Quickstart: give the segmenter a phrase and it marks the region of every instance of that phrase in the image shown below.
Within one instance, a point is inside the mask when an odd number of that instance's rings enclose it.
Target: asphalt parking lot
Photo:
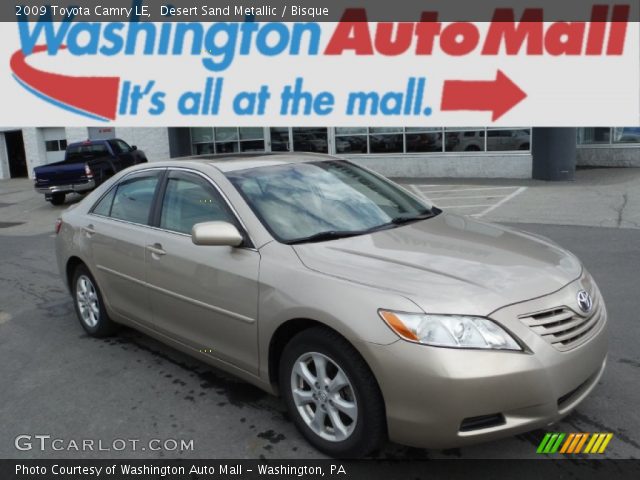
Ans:
[[[77,322],[70,297],[58,275],[53,250],[52,227],[62,208],[52,207],[30,191],[30,183],[0,182],[0,377],[1,458],[175,458],[318,458],[322,456],[307,445],[288,418],[280,400],[132,330],[125,330],[118,336],[104,341],[87,337]],[[560,185],[531,182],[465,181],[407,182],[442,207],[487,219],[501,221],[547,236],[576,253],[598,281],[609,309],[610,351],[605,376],[587,401],[552,430],[560,432],[611,432],[614,436],[605,454],[607,458],[640,458],[640,396],[639,303],[637,273],[640,269],[640,229],[636,222],[640,213],[640,173],[631,170],[621,174],[606,172],[585,173],[563,193]],[[383,458],[533,458],[544,431],[535,431],[527,434],[466,448],[441,451],[429,451],[388,444],[376,455]],[[109,448],[115,439],[138,439],[135,451],[129,442],[124,450],[93,451],[16,449],[14,439],[19,435],[47,435],[67,441],[100,440]],[[149,449],[150,439],[193,441],[191,448]],[[550,197],[559,203],[555,210],[548,209]],[[543,222],[546,209],[549,222]]]
[[[457,214],[475,217],[482,217],[506,203],[525,191],[528,187],[522,186],[455,184],[412,184],[407,184],[411,190],[443,209]]]

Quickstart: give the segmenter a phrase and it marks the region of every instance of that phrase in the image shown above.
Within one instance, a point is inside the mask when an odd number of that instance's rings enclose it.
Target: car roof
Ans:
[[[173,159],[174,163],[179,165],[183,161],[213,166],[224,173],[255,168],[290,164],[336,160],[340,159],[329,155],[304,152],[294,152],[278,153],[275,152],[271,153],[249,153],[227,154],[214,155],[210,154],[192,156]]]

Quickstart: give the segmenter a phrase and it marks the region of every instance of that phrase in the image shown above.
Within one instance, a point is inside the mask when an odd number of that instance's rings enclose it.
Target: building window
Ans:
[[[616,127],[612,129],[612,133],[611,137],[613,143],[620,144],[636,143],[640,143],[640,127]]]
[[[242,127],[238,129],[239,131],[239,144],[241,152],[260,152],[265,150],[264,131],[263,127]]]
[[[485,129],[469,130],[462,130],[459,128],[445,128],[444,134],[445,142],[445,152],[478,152],[485,151]]]
[[[286,152],[290,151],[290,135],[288,127],[270,127],[271,147],[271,151],[276,152]]]
[[[461,127],[449,128],[403,127],[351,127],[351,128],[335,128],[335,150],[337,154],[366,154],[423,153],[464,152],[525,151],[530,151],[531,137],[531,130],[527,128],[506,129],[492,128],[477,129]]]
[[[611,129],[608,127],[604,128],[580,128],[578,131],[578,144],[586,145],[589,144],[610,144],[611,134]]]
[[[298,151],[320,153],[328,153],[328,135],[327,128],[313,127],[294,127],[291,129],[293,142],[293,151]]]
[[[295,151],[321,153],[328,153],[328,129],[325,127],[272,127],[269,129],[271,140],[271,151],[276,152],[282,152]]]
[[[351,127],[341,128],[337,127],[335,130],[335,139],[336,153],[340,154],[349,153],[368,153],[368,129],[365,127]]]
[[[190,129],[191,135],[192,153],[196,155],[209,154],[219,154],[241,152],[261,152],[265,151],[264,129],[260,127],[195,127]]]
[[[501,129],[489,128],[486,133],[486,147],[487,151],[507,151],[530,150],[530,139],[531,133],[530,129]]]
[[[45,141],[45,148],[47,152],[65,151],[67,146],[67,140],[65,139],[61,139],[59,140],[51,140]]]
[[[217,127],[214,129],[215,141],[215,153],[233,153],[239,151],[239,146],[238,139],[239,141],[238,129],[233,127]]]
[[[213,134],[213,128],[209,127],[193,127],[195,128],[190,128],[192,148],[192,153],[196,155],[206,154],[210,154],[214,153]]]
[[[369,131],[370,153],[403,153],[404,149],[403,128],[401,127],[370,127]]]
[[[590,128],[578,128],[577,141],[578,145],[609,145],[640,144],[640,127],[594,127]]]
[[[442,152],[443,145],[442,141],[443,137],[443,131],[439,128],[405,128],[405,135],[406,153],[433,152]]]

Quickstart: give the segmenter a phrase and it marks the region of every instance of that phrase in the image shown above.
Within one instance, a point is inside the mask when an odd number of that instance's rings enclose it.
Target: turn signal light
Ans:
[[[380,310],[379,313],[380,315],[385,321],[397,334],[406,339],[412,341],[418,342],[420,340],[415,333],[410,329],[400,320],[396,314],[390,311]]]

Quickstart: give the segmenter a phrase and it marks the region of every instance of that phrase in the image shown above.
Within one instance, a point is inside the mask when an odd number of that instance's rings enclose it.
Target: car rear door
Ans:
[[[98,283],[109,306],[115,313],[129,320],[150,327],[152,319],[145,276],[146,247],[152,208],[164,169],[155,169],[128,175],[100,199],[90,213],[88,223],[82,230],[82,234],[90,238],[91,254]]]
[[[159,206],[154,223],[157,228],[152,230],[146,238],[147,278],[154,325],[157,330],[201,352],[232,364],[255,375],[258,371],[257,331],[258,277],[260,257],[258,251],[249,247],[234,248],[226,246],[198,246],[192,243],[190,232],[193,224],[209,221],[227,221],[242,229],[239,221],[218,189],[209,178],[196,172],[177,169],[170,170],[164,182],[163,195],[159,197]]]

